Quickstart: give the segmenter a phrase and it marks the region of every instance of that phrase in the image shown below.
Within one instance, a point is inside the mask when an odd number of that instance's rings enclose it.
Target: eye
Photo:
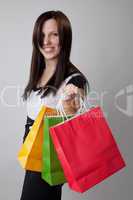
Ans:
[[[58,33],[53,33],[54,36],[58,36]]]

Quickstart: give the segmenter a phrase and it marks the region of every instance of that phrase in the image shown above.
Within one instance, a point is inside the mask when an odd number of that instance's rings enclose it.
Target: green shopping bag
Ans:
[[[63,122],[63,120],[62,116],[58,115],[59,116],[45,116],[44,119],[44,123],[45,125],[43,131],[43,137],[42,154],[42,167],[41,178],[51,185],[56,185],[61,184],[66,182],[66,177],[65,179],[64,173],[59,160],[57,156],[57,154],[49,132],[49,128],[53,126],[62,122]],[[69,118],[73,116],[71,115],[66,116]]]

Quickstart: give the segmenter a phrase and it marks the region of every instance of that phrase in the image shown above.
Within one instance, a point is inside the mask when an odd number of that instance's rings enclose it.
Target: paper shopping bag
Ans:
[[[71,189],[80,192],[84,192],[95,185],[99,183],[108,177],[112,175],[122,168],[126,165],[119,150],[110,128],[106,119],[105,118],[101,109],[98,105],[97,107],[91,109],[68,120],[63,123],[50,127],[50,133],[52,137],[53,142],[59,158],[66,178],[69,185]]]
[[[51,113],[55,114],[56,110],[53,109],[48,107],[42,106],[42,107],[38,115],[27,136],[18,153],[18,157],[17,155],[20,164],[24,169],[28,170],[41,172],[42,168],[42,151],[43,133],[43,119],[45,114],[49,115]]]
[[[43,144],[42,161],[42,174],[41,176],[43,180],[44,180],[51,185],[56,185],[61,184],[66,182],[66,177],[65,179],[64,173],[59,160],[54,146],[50,135],[49,130],[50,127],[59,123],[63,121],[62,117],[58,115],[59,116],[45,116],[44,119],[44,123],[43,140]],[[68,116],[69,118],[72,116]]]

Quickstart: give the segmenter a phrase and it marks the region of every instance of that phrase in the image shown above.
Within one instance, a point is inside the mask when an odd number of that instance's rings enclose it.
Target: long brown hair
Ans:
[[[36,87],[39,80],[45,68],[45,62],[44,58],[39,49],[39,46],[43,47],[42,46],[42,27],[45,21],[49,19],[55,19],[57,23],[59,35],[59,41],[61,48],[61,52],[60,50],[58,61],[55,72],[48,82],[47,83],[45,87],[41,88],[39,92],[41,92],[46,88],[48,89],[43,93],[42,97],[52,92],[55,96],[57,90],[60,86],[63,80],[71,74],[78,72],[79,73],[85,78],[83,74],[70,62],[70,57],[72,41],[72,31],[71,24],[68,18],[63,12],[59,11],[55,11],[51,10],[53,11],[48,11],[41,14],[37,19],[34,26],[32,38],[32,43],[33,47],[31,63],[30,74],[29,80],[27,85],[22,96],[25,101],[30,94],[32,90]],[[56,91],[55,89],[53,90],[52,88],[56,88]],[[53,86],[51,87],[46,87],[48,86]]]

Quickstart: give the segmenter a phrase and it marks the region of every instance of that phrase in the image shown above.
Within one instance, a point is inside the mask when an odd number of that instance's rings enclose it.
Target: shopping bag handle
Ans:
[[[62,116],[63,120],[65,117],[68,121],[69,119],[64,109],[62,101],[63,100],[61,97],[56,107],[57,113]],[[75,116],[79,115],[84,112],[88,110],[86,103],[84,102],[80,94],[77,94],[78,97],[80,102],[80,107],[77,111],[73,116]]]
[[[89,84],[87,79],[86,78],[86,83],[84,88],[86,93],[86,94],[83,98],[85,99],[83,100],[80,94],[78,94],[80,93],[76,94],[77,99],[78,97],[80,102],[80,107],[74,115],[74,116],[78,116],[76,115],[83,113],[81,112],[87,111],[90,107],[91,109],[91,107],[87,99],[87,98],[89,94]],[[66,98],[66,94],[64,93],[62,93],[60,98],[57,104],[56,109],[58,114],[62,116],[63,120],[64,118],[64,117],[68,120],[67,114],[65,112],[63,107],[62,100],[65,100]],[[65,80],[65,85],[67,85],[67,84],[70,80],[72,78],[76,76],[80,76],[78,75],[82,76],[81,75],[80,73],[74,73]]]
[[[71,75],[65,80],[65,87],[69,81],[74,77],[77,76],[81,76],[81,77],[83,76],[79,73],[75,73]],[[84,87],[84,88],[86,91],[86,96],[90,95],[89,94],[89,83],[87,79],[88,78],[84,78],[86,79],[86,83]]]
[[[85,103],[86,101],[86,105],[89,109],[91,106],[88,100],[89,94],[90,90],[89,92],[90,89],[88,88],[90,88],[89,83],[87,79],[88,78],[84,78],[86,79],[86,85],[85,83],[83,90],[84,88],[85,93],[84,100]],[[67,84],[70,80],[71,79],[76,76],[81,76],[81,77],[83,76],[79,73],[75,73],[73,74],[66,79],[65,81],[65,85],[64,86],[68,85]],[[63,93],[61,95],[61,99],[62,97],[65,101],[65,98],[67,101],[67,94]]]

